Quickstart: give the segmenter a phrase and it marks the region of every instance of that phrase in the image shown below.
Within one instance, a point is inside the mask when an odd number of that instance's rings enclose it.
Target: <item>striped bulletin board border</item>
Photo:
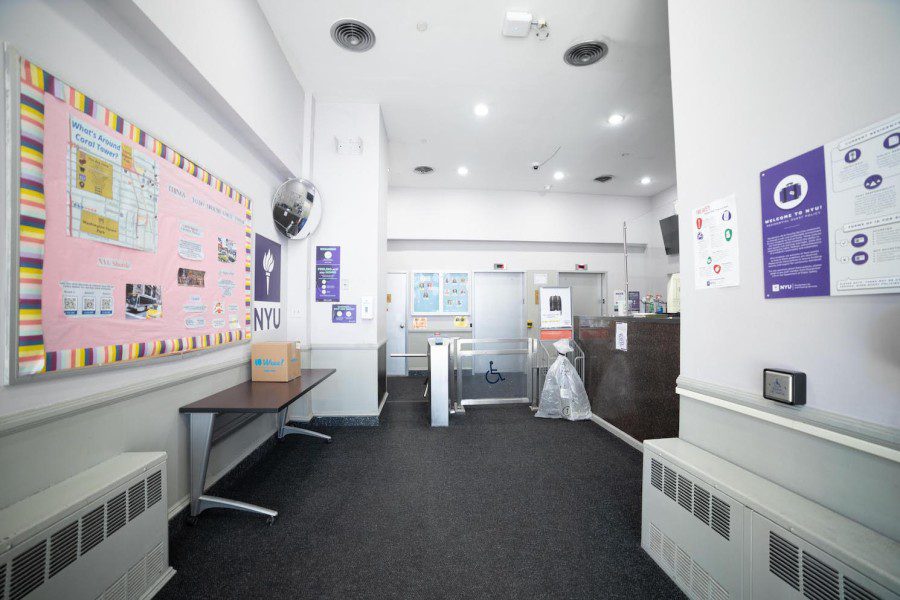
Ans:
[[[131,361],[147,358],[196,351],[249,339],[251,335],[251,247],[252,239],[250,199],[145,131],[28,60],[20,59],[20,133],[18,338],[17,355],[18,375],[23,376]],[[97,120],[203,182],[245,208],[245,247],[247,252],[245,267],[245,301],[246,313],[244,330],[188,337],[46,352],[43,336],[41,302],[46,216],[43,180],[44,94],[49,94]]]

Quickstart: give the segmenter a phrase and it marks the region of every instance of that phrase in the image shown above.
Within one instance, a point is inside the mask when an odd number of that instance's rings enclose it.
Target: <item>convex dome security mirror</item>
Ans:
[[[276,191],[272,200],[273,220],[277,230],[288,239],[303,239],[309,236],[317,227],[321,219],[322,209],[322,199],[317,189],[310,181],[300,178],[292,178],[281,184]]]

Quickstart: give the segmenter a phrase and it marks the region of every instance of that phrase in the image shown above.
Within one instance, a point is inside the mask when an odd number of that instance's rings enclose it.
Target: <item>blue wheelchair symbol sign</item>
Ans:
[[[485,374],[485,379],[487,383],[493,385],[505,380],[501,373],[494,368],[494,361],[490,361],[489,370]]]

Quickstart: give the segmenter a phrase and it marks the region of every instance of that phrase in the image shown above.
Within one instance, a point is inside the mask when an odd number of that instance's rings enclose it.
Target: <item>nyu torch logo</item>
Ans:
[[[270,278],[275,266],[275,260],[274,256],[269,249],[263,257],[263,268],[265,272],[266,282],[266,296],[270,295],[269,294]]]

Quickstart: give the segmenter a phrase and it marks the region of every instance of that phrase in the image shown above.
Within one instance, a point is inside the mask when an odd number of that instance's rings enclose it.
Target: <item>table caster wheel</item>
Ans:
[[[271,526],[274,522],[275,521],[275,517],[273,516],[269,516],[267,519],[267,525]]]
[[[189,515],[186,520],[187,524],[192,526],[196,525],[198,521],[198,517],[196,516],[191,516]]]

